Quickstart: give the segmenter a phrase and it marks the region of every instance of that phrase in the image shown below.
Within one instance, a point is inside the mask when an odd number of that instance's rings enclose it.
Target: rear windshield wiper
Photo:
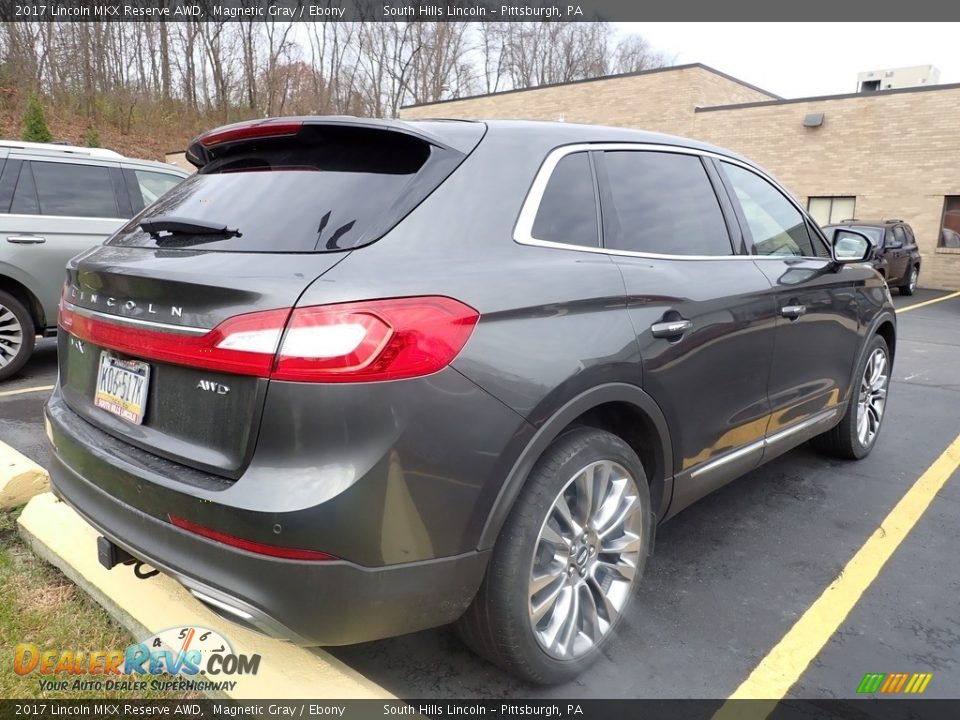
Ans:
[[[200,235],[220,235],[228,237],[241,236],[238,228],[231,229],[224,224],[181,216],[166,215],[157,216],[144,220],[139,223],[140,228],[151,235],[154,239],[160,239],[160,233]]]

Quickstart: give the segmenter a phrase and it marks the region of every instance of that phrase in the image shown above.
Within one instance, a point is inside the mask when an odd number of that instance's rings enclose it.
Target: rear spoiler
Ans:
[[[192,140],[185,154],[187,160],[199,169],[211,161],[215,148],[257,138],[295,136],[305,125],[350,127],[391,132],[412,136],[438,148],[464,155],[468,154],[477,144],[476,134],[446,133],[444,139],[424,126],[438,123],[410,123],[399,120],[360,118],[352,116],[304,116],[260,119],[240,122],[220,127],[205,133]],[[471,125],[477,124],[464,121],[455,121]]]

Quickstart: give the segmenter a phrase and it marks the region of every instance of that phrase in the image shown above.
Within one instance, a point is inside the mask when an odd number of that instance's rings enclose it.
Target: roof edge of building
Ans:
[[[777,106],[791,104],[827,101],[891,95],[909,93],[960,89],[960,83],[951,83],[949,84],[927,85],[914,87],[886,89],[870,92],[859,92],[805,97],[764,101],[756,101],[704,107],[695,107],[695,113],[745,109],[757,107]]]
[[[547,89],[607,80],[613,80],[666,72],[678,71],[696,68],[702,69],[735,83],[770,97],[772,101],[782,101],[781,96],[753,85],[702,63],[697,62],[649,69],[601,76],[563,82],[545,84],[524,88],[515,88],[494,92],[422,103],[415,103],[401,106],[400,110],[441,105],[454,102],[465,101]],[[760,101],[765,103],[770,101]]]

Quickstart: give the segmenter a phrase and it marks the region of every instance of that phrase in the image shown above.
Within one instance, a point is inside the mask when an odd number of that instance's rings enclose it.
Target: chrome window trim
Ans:
[[[13,218],[23,218],[27,219],[34,218],[56,218],[66,220],[98,220],[122,222],[124,223],[129,222],[130,218],[122,218],[98,216],[82,216],[42,214],[6,213],[0,212],[0,217]],[[75,233],[59,233],[62,234],[77,234]]]
[[[38,151],[24,151],[11,148],[8,159],[42,163],[59,163],[73,165],[81,165],[108,169],[120,167],[120,157],[115,158],[83,155],[33,154]]]
[[[652,151],[706,157],[740,166],[756,174],[770,183],[798,210],[804,219],[810,218],[807,213],[790,193],[766,173],[754,165],[720,153],[681,146],[635,142],[584,142],[557,147],[551,151],[541,165],[527,194],[514,227],[513,241],[521,245],[578,251],[606,255],[653,259],[711,261],[750,260],[774,260],[781,261],[790,259],[829,260],[829,258],[786,255],[684,255],[653,253],[586,246],[538,239],[532,235],[533,226],[548,183],[557,165],[564,157],[579,152],[602,151]]]

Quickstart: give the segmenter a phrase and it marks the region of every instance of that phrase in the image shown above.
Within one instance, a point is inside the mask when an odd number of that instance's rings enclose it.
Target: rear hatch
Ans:
[[[451,145],[425,129],[402,123],[315,118],[245,123],[211,132],[195,141],[187,155],[201,170],[171,190],[100,246],[77,257],[68,265],[59,322],[60,382],[64,399],[71,409],[105,432],[166,459],[228,478],[240,476],[255,448],[261,412],[281,338],[292,308],[307,287],[349,254],[382,237],[447,177],[482,137],[483,125],[457,130]]]

